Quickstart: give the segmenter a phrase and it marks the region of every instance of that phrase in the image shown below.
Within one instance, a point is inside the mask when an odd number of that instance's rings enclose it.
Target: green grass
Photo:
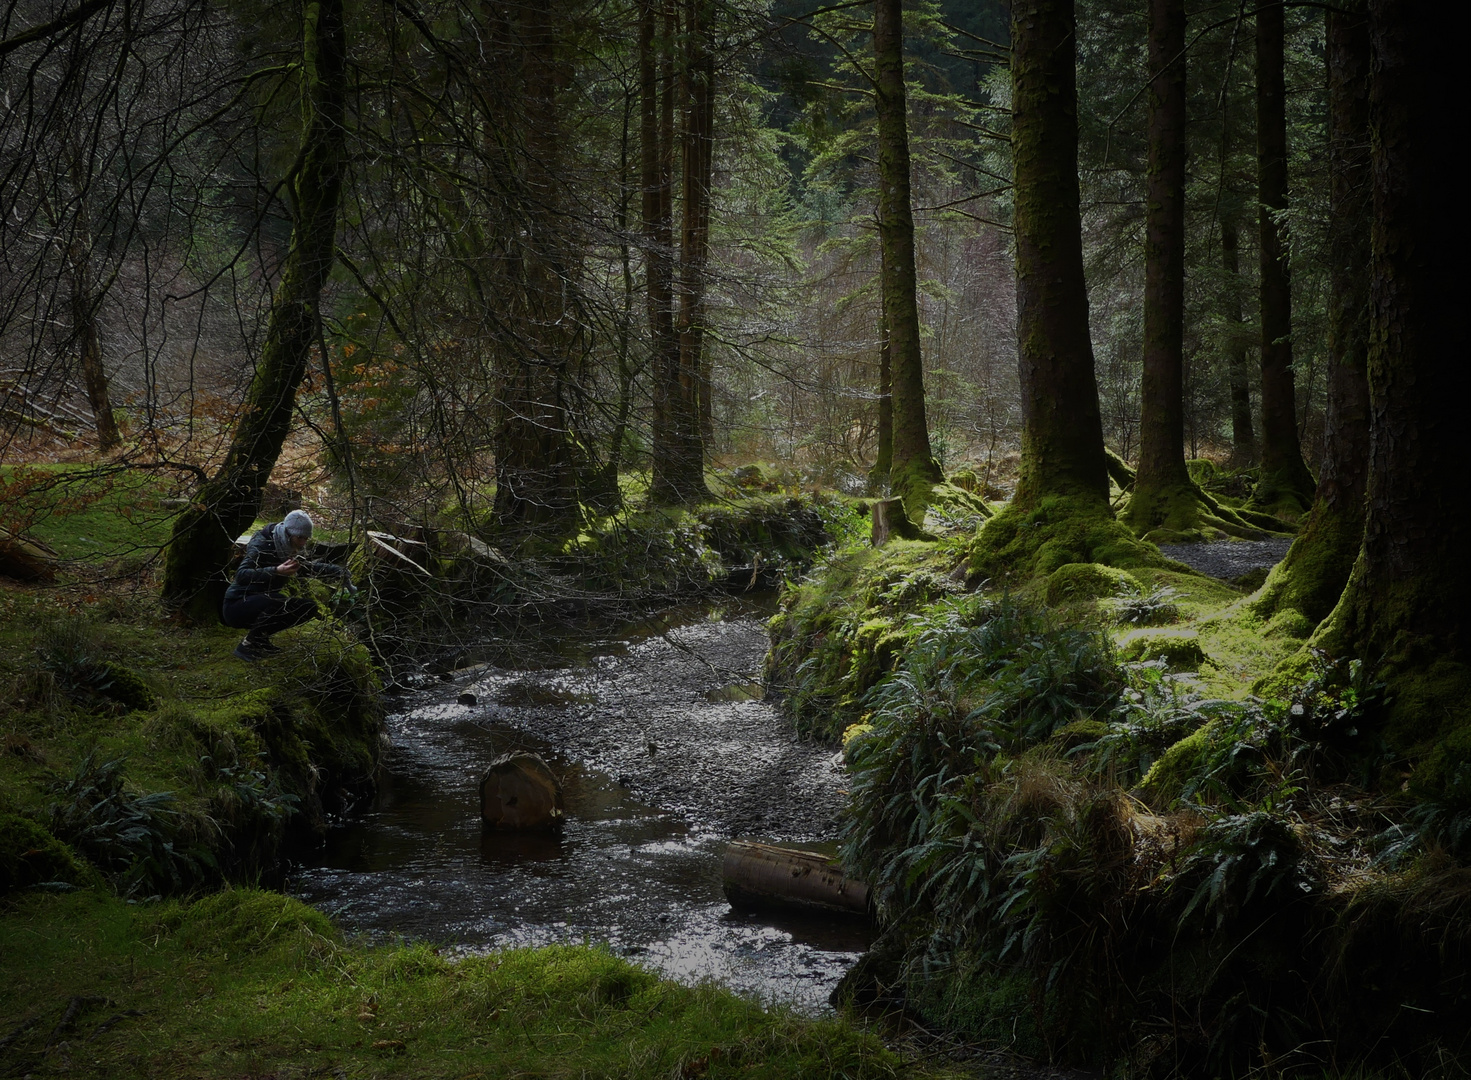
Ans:
[[[13,1069],[33,1075],[164,1078],[269,1076],[630,1078],[873,1078],[950,1076],[906,1063],[872,1037],[836,1020],[813,1020],[762,1007],[711,985],[691,988],[662,980],[598,947],[570,946],[505,951],[455,961],[424,945],[371,948],[344,942],[320,913],[284,896],[252,890],[229,890],[190,904],[129,905],[93,892],[23,898],[0,915],[0,1038],[29,1023],[5,1052]],[[72,1001],[79,1005],[68,1031],[56,1031]]]
[[[0,524],[28,534],[52,547],[66,560],[91,560],[152,557],[167,539],[174,511],[161,504],[174,493],[165,480],[154,473],[121,472],[99,478],[91,469],[66,464],[0,468],[0,502],[7,507]]]

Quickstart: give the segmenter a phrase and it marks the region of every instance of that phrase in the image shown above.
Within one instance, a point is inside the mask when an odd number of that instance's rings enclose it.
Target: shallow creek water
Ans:
[[[833,748],[800,742],[759,688],[768,604],[741,600],[716,609],[685,606],[603,637],[568,634],[550,651],[529,649],[511,667],[479,666],[401,697],[388,720],[391,743],[380,793],[372,808],[331,830],[323,847],[294,871],[288,888],[351,931],[402,936],[465,950],[558,942],[600,942],[662,974],[690,983],[706,979],[808,1012],[825,1011],[827,994],[870,940],[867,925],[840,917],[737,913],[721,893],[720,864],[727,841],[736,836],[820,846],[833,841],[843,779]],[[540,752],[564,782],[567,824],[560,837],[483,833],[478,814],[478,782],[492,758],[520,748]]]

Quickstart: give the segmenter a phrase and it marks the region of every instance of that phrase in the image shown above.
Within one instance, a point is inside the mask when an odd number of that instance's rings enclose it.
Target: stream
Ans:
[[[762,700],[759,675],[774,596],[674,608],[601,637],[569,631],[549,647],[528,645],[511,665],[479,665],[401,696],[387,720],[391,744],[379,793],[372,807],[331,829],[323,846],[293,870],[287,888],[353,933],[422,940],[463,952],[561,942],[599,942],[661,974],[689,983],[712,979],[740,992],[811,1014],[826,1012],[829,992],[870,941],[871,927],[849,917],[733,912],[721,892],[720,869],[726,843],[735,836],[833,849],[843,778],[835,749],[799,741],[774,705]],[[567,821],[560,837],[482,831],[477,784],[492,759],[513,749],[539,752],[563,781]]]

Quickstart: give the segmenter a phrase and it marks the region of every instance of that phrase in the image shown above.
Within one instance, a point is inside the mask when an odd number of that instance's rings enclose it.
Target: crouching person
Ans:
[[[248,631],[233,653],[237,658],[254,662],[281,650],[269,641],[273,633],[299,625],[317,616],[318,610],[314,601],[305,597],[286,597],[280,590],[297,575],[347,578],[347,571],[337,564],[305,560],[301,555],[313,532],[313,521],[307,513],[297,510],[289,513],[283,522],[265,526],[250,540],[233,581],[227,590],[222,604],[222,620],[226,625]]]

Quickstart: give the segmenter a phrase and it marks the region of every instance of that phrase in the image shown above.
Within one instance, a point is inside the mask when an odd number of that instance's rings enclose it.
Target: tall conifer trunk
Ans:
[[[876,0],[873,36],[875,55],[875,101],[878,129],[879,228],[883,254],[881,262],[883,308],[889,346],[892,431],[892,453],[889,472],[892,490],[903,499],[911,513],[922,509],[931,485],[944,477],[935,461],[928,436],[917,298],[917,283],[904,74],[902,8],[900,0]]]
[[[1279,3],[1260,6],[1256,12],[1257,146],[1259,193],[1262,429],[1260,449],[1260,478],[1252,503],[1264,510],[1300,513],[1309,506],[1315,484],[1302,458],[1297,421],[1293,360],[1290,272],[1284,230],[1274,216],[1288,207],[1288,175],[1284,56],[1284,8]]]
[[[515,528],[572,521],[579,506],[577,462],[571,403],[575,382],[568,286],[575,258],[566,235],[568,224],[562,197],[560,99],[569,75],[558,14],[547,0],[516,9],[514,28],[519,40],[523,154],[519,179],[522,226],[513,250],[517,256],[514,305],[519,325],[514,339],[508,342],[498,385],[498,421],[494,440],[496,479],[494,514],[499,525]]]
[[[1313,506],[1305,528],[1252,607],[1263,617],[1285,608],[1296,609],[1316,624],[1329,614],[1347,581],[1362,540],[1370,436],[1367,370],[1369,319],[1368,293],[1371,253],[1372,195],[1369,165],[1369,39],[1365,4],[1351,2],[1327,14],[1327,57],[1329,89],[1330,232],[1327,444]]]
[[[1050,495],[1077,496],[1107,509],[1108,477],[1089,323],[1082,253],[1077,151],[1076,42],[1074,0],[1015,0],[1011,12],[1017,319],[1023,426],[1021,475],[1012,504],[1025,508]]]
[[[1374,219],[1369,307],[1368,365],[1371,438],[1363,542],[1344,594],[1312,643],[1335,655],[1360,658],[1390,683],[1390,747],[1403,750],[1427,749],[1454,724],[1466,731],[1471,674],[1467,664],[1467,611],[1471,604],[1471,509],[1467,479],[1471,474],[1471,442],[1466,437],[1465,409],[1471,394],[1463,325],[1468,220],[1460,142],[1447,136],[1444,114],[1432,104],[1459,101],[1466,11],[1452,13],[1412,0],[1370,0],[1370,120]],[[1441,778],[1426,777],[1425,784],[1449,783],[1468,751],[1463,741],[1446,762]]]
[[[302,78],[306,121],[295,178],[295,221],[281,280],[273,296],[264,346],[224,462],[175,522],[166,553],[162,594],[166,604],[201,622],[217,617],[226,582],[222,574],[235,539],[259,514],[262,492],[288,433],[296,394],[318,335],[320,295],[335,258],[336,229],[345,163],[346,47],[342,0],[311,0],[304,9]]]
[[[1227,362],[1231,404],[1232,442],[1232,461],[1238,467],[1256,465],[1258,451],[1252,409],[1247,328],[1242,309],[1242,291],[1239,258],[1239,225],[1233,209],[1220,214],[1222,269],[1224,273],[1224,286],[1221,297],[1221,308],[1226,324],[1225,350]]]
[[[1139,463],[1128,515],[1129,526],[1142,535],[1164,524],[1181,530],[1194,524],[1196,501],[1184,459],[1183,359],[1186,133],[1185,7],[1183,0],[1150,0],[1148,34],[1149,88],[1144,307],[1144,344]]]
[[[874,493],[882,492],[888,484],[893,453],[892,368],[888,325],[882,302],[882,282],[886,280],[882,242],[879,246],[881,291],[878,321],[879,347],[879,369],[875,460],[869,472],[869,486]]]

